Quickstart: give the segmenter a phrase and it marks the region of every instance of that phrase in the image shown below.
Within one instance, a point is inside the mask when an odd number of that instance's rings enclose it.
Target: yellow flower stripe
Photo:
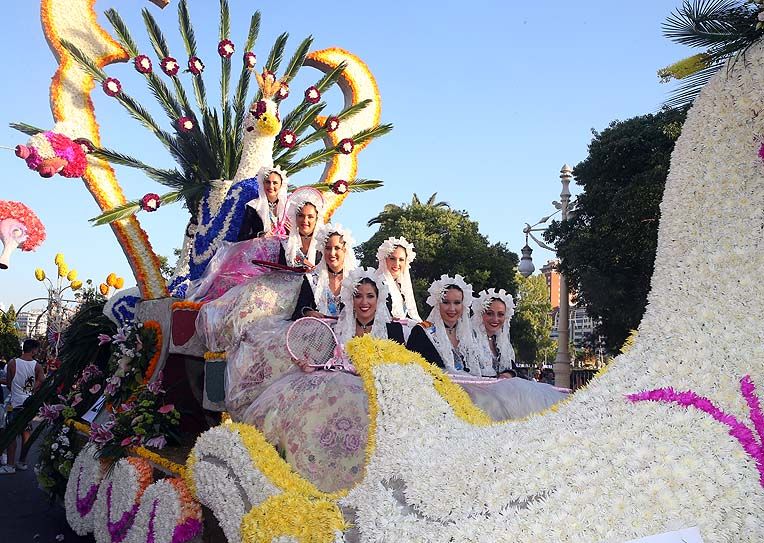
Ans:
[[[178,310],[199,310],[205,304],[201,302],[185,301],[176,301],[171,304],[171,308],[173,311]]]
[[[300,495],[305,497],[322,499],[337,500],[347,494],[346,490],[333,493],[326,493],[321,491],[310,482],[295,472],[289,464],[283,459],[260,431],[252,425],[241,423],[233,423],[222,426],[227,430],[237,433],[248,452],[255,468],[262,473],[276,486],[286,493]]]
[[[311,500],[302,496],[290,494],[280,494],[267,499],[244,516],[241,525],[242,542],[270,542],[274,539],[283,536],[291,536],[301,543],[332,543],[335,539],[335,531],[345,531],[347,526],[340,510],[334,502],[324,499]]]
[[[95,0],[41,0],[41,21],[46,38],[59,62],[59,66],[52,80],[50,88],[51,107],[57,128],[61,127],[70,137],[87,137],[95,146],[100,146],[100,128],[95,118],[94,107],[90,94],[94,86],[94,78],[82,71],[66,49],[62,45],[62,40],[68,40],[87,52],[95,46],[94,62],[100,67],[129,60],[129,54],[99,25],[94,7]],[[161,273],[159,260],[138,220],[134,216],[113,223],[111,227],[126,255],[144,299],[152,299],[167,296],[167,289]],[[125,198],[112,167],[106,162],[91,157],[83,181],[101,210],[107,210],[125,203]],[[72,30],[72,20],[76,21],[76,35]]]

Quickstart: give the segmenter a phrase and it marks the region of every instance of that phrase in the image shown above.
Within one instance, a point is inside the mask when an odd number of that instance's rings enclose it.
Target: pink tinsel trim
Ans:
[[[691,391],[677,392],[672,388],[668,387],[626,395],[631,402],[646,401],[652,401],[668,403],[675,403],[684,407],[693,407],[712,416],[715,420],[729,427],[729,435],[737,439],[747,454],[754,460],[760,475],[760,484],[764,488],[764,441],[757,442],[753,431],[731,414],[726,413],[714,405],[712,401]],[[750,376],[747,375],[741,379],[741,392],[750,409],[750,417],[761,441],[764,432],[764,416],[761,411],[759,400],[755,395],[755,388]]]
[[[46,236],[44,225],[33,211],[27,206],[20,202],[5,200],[0,200],[0,220],[11,218],[15,219],[24,224],[27,229],[27,239],[18,246],[23,251],[31,251],[37,248],[45,240]]]

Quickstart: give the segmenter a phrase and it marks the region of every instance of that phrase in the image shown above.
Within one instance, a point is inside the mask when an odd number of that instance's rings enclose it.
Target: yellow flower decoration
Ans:
[[[69,272],[68,266],[64,263],[62,263],[58,265],[58,276],[62,278],[65,278]]]
[[[104,283],[101,283],[99,286],[99,292],[104,296],[106,296],[108,294],[110,286]]]
[[[114,285],[115,289],[122,289],[124,285],[124,278],[121,277],[117,277],[115,281],[113,287]]]
[[[268,498],[244,516],[241,526],[242,541],[251,542],[269,542],[283,536],[291,536],[301,543],[330,543],[335,541],[335,531],[345,531],[346,525],[339,507],[328,499],[313,499],[293,494],[279,494]]]
[[[75,281],[77,278],[78,274],[76,270],[73,269],[69,271],[66,277],[68,281]]]
[[[106,284],[109,286],[115,286],[115,284],[117,280],[117,275],[113,272],[107,276],[106,280]]]
[[[61,253],[57,253],[54,258],[54,262],[57,266],[63,264],[64,262],[64,255]]]
[[[73,290],[79,290],[82,286],[82,281],[78,280],[75,280],[71,282],[70,286],[72,289]]]
[[[39,268],[35,269],[34,274],[35,278],[39,281],[41,281],[45,280],[46,276],[45,272],[42,268]]]

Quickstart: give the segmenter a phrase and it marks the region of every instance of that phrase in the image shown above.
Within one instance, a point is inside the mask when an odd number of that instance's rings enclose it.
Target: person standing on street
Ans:
[[[35,359],[40,347],[39,341],[32,339],[26,339],[23,344],[21,357],[10,360],[7,365],[7,381],[10,391],[10,410],[7,415],[6,428],[11,424],[16,416],[21,412],[24,402],[41,387],[44,377],[43,368]],[[0,474],[15,473],[17,469],[22,471],[27,469],[26,460],[24,453],[13,467],[16,456],[16,438],[9,445],[7,451],[7,465],[0,467]],[[31,424],[22,431],[22,451],[31,434]]]

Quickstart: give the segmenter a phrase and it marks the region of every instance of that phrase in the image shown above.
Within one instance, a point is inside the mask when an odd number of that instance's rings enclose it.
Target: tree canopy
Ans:
[[[552,328],[551,311],[552,310],[546,279],[542,274],[524,278],[518,274],[516,279],[519,283],[515,314],[511,322],[511,336],[516,355],[517,362],[534,364],[545,360],[551,363],[555,359],[556,347],[556,342],[550,338],[550,333]]]
[[[21,348],[16,326],[16,313],[12,304],[6,312],[0,312],[0,359],[10,360],[21,355]]]
[[[424,302],[429,285],[443,274],[460,274],[473,285],[476,293],[487,288],[503,288],[514,296],[517,290],[515,275],[518,257],[502,243],[489,243],[488,238],[479,232],[478,223],[471,220],[466,212],[451,209],[445,202],[437,202],[435,193],[424,204],[415,194],[410,203],[401,205],[387,204],[381,213],[369,221],[369,225],[379,224],[379,229],[372,237],[357,248],[363,266],[377,266],[376,253],[382,242],[389,237],[404,237],[415,246],[416,258],[412,264],[412,278],[417,304],[424,317],[428,311]]]
[[[658,113],[640,116],[624,121],[614,121],[602,132],[593,131],[594,138],[589,147],[589,156],[574,168],[575,181],[585,189],[578,199],[573,217],[563,223],[555,220],[544,235],[546,241],[554,243],[561,261],[560,268],[576,291],[579,303],[583,303],[591,316],[602,319],[601,332],[605,334],[608,347],[617,351],[632,330],[638,327],[645,309],[654,266],[661,201],[670,163],[670,157],[686,116],[686,109],[664,109]]]

